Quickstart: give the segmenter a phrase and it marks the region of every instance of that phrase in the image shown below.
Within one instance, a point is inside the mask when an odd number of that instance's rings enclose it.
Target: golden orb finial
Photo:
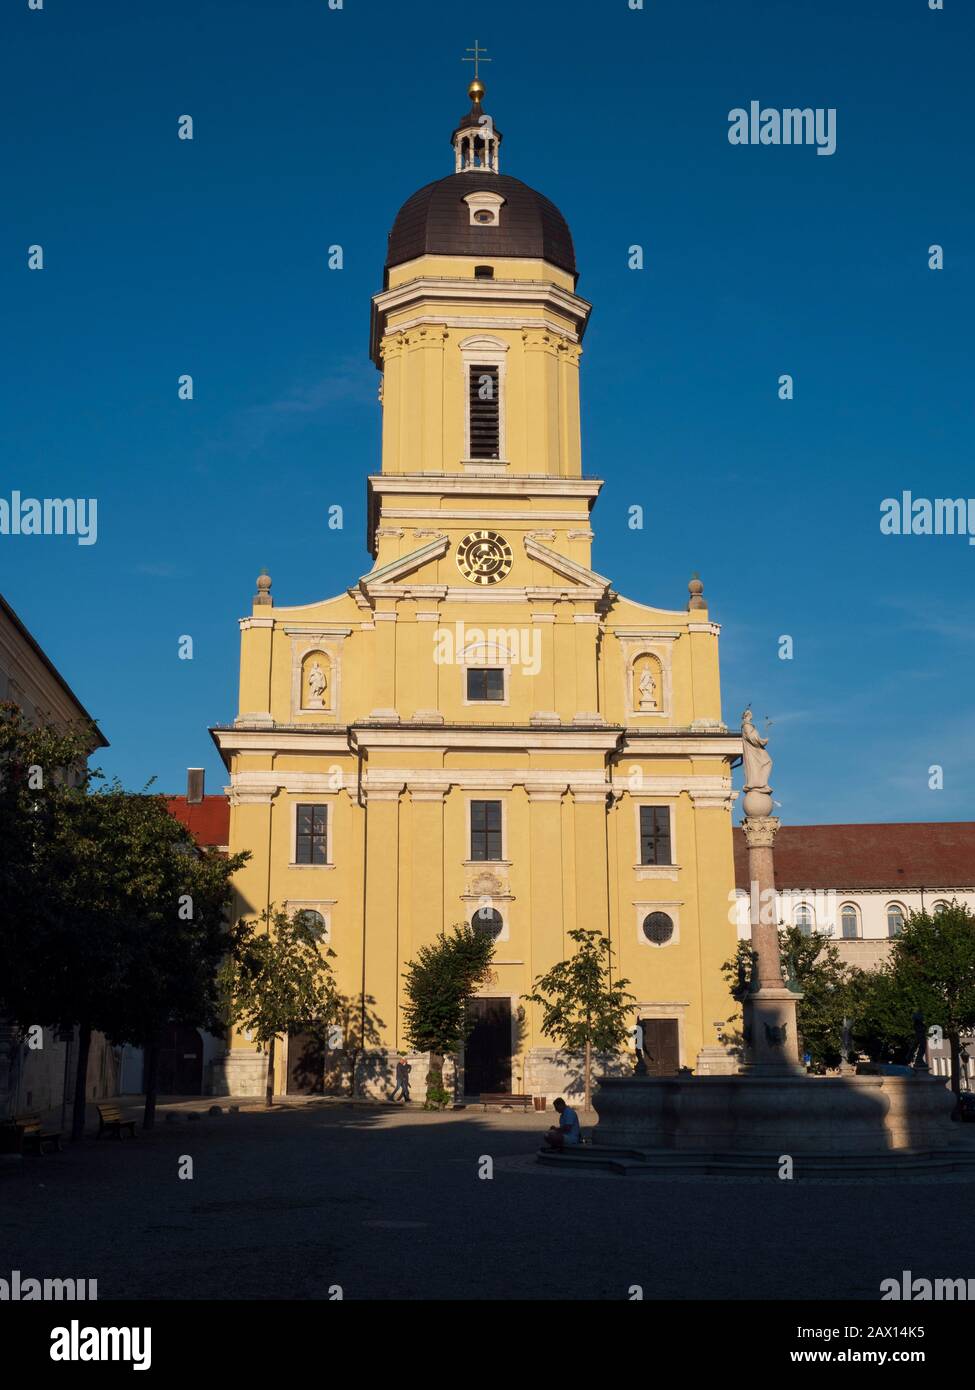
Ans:
[[[470,83],[468,89],[468,94],[474,104],[478,104],[482,101],[486,90],[484,85],[479,78],[474,78]]]

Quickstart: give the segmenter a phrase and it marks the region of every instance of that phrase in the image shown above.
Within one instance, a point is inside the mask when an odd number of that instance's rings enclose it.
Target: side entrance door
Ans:
[[[468,1003],[468,1026],[473,1025],[466,1042],[464,1052],[464,1091],[466,1096],[475,1096],[482,1093],[511,1093],[511,1004],[508,998],[478,998]]]
[[[675,1075],[679,1067],[679,1042],[678,1023],[677,1019],[645,1018],[640,1020],[643,1029],[644,1043],[647,1070],[650,1075],[661,1076]]]
[[[288,1053],[287,1094],[322,1094],[324,1090],[326,1056],[323,1040],[314,1034],[297,1032],[289,1036]]]
[[[203,1076],[203,1041],[198,1029],[183,1025],[170,1024],[160,1030],[157,1082],[157,1090],[159,1095],[201,1095]]]

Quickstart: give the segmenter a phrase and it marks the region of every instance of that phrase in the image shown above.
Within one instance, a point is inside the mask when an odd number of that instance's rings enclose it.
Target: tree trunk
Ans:
[[[92,1032],[91,1025],[81,1023],[79,1027],[78,1048],[72,1116],[71,1138],[75,1142],[83,1137],[85,1126],[87,1087],[87,1074]]]
[[[427,1093],[426,1098],[428,1106],[442,1109],[444,1055],[431,1052],[429,1069],[427,1075]]]
[[[591,1041],[587,1039],[585,1045],[584,1078],[584,1111],[589,1112],[591,1108],[591,1077],[592,1055],[592,1046]]]
[[[274,1070],[276,1038],[272,1035],[268,1047],[268,1062],[265,1103],[267,1107],[273,1107],[274,1083]]]
[[[158,1081],[158,1072],[159,1052],[158,1041],[154,1039],[144,1048],[144,1076],[145,1098],[143,1125],[143,1129],[147,1131],[154,1128]]]

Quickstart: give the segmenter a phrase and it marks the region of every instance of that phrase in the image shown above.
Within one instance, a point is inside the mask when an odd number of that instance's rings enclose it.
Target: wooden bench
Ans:
[[[485,1110],[490,1106],[497,1106],[523,1110],[531,1110],[533,1106],[533,1095],[496,1093],[482,1093],[479,1097],[479,1101]]]
[[[106,1131],[121,1140],[123,1130],[128,1129],[134,1140],[136,1121],[123,1119],[118,1105],[108,1105],[98,1104],[96,1108],[99,1116],[99,1125],[98,1138],[102,1137]]]
[[[53,1145],[56,1152],[61,1151],[61,1131],[44,1131],[39,1115],[28,1114],[14,1118],[14,1125],[18,1133],[18,1152],[35,1152],[39,1155],[43,1154],[45,1145]]]

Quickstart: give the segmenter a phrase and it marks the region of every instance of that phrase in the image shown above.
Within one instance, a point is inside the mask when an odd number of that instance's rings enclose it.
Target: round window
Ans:
[[[494,938],[499,936],[503,928],[503,920],[500,913],[496,909],[483,907],[477,910],[472,917],[471,924],[474,929]]]
[[[323,936],[325,929],[325,921],[323,915],[315,909],[303,909],[300,914],[301,921],[304,926],[317,937]]]
[[[494,222],[496,216],[490,210],[482,209],[475,212],[474,217],[475,222],[482,224],[490,224]]]
[[[642,925],[643,932],[648,941],[657,945],[663,945],[670,941],[674,932],[674,925],[670,915],[660,911],[648,914],[645,918]]]

